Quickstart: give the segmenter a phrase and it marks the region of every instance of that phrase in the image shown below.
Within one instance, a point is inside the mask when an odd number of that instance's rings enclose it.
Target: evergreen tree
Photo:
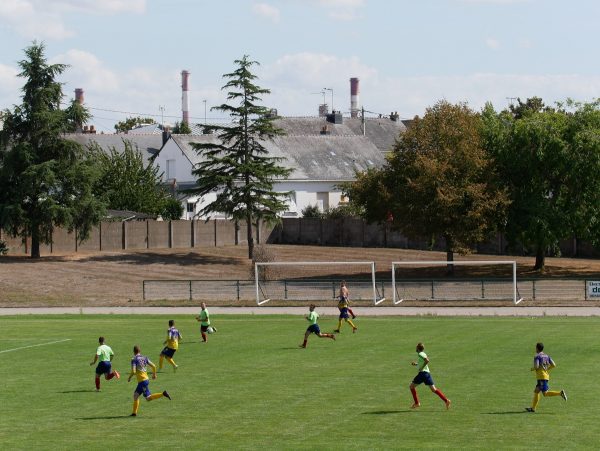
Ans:
[[[279,165],[281,158],[269,157],[264,142],[282,134],[282,130],[276,127],[273,122],[276,118],[269,108],[257,104],[262,100],[261,95],[271,92],[254,84],[256,77],[251,71],[251,67],[258,63],[245,56],[240,60],[234,61],[237,66],[236,71],[223,75],[228,81],[221,89],[228,90],[227,98],[233,104],[224,104],[211,108],[229,114],[234,122],[229,126],[205,126],[205,132],[216,132],[220,144],[196,143],[192,144],[202,159],[193,172],[197,180],[197,187],[187,193],[203,196],[216,191],[216,200],[205,206],[199,213],[209,216],[217,212],[226,214],[237,221],[245,219],[247,226],[248,256],[253,259],[254,244],[253,233],[253,223],[259,220],[273,222],[278,220],[278,213],[286,210],[286,200],[290,192],[279,193],[272,190],[274,180],[287,177],[292,171]]]
[[[92,159],[87,159],[80,144],[63,139],[63,135],[69,128],[69,120],[65,111],[60,110],[60,102],[63,96],[61,85],[56,79],[67,67],[62,64],[48,65],[44,53],[44,45],[35,42],[25,50],[25,59],[19,62],[21,71],[18,75],[26,80],[23,90],[22,104],[11,111],[5,111],[5,121],[0,140],[0,226],[14,236],[31,237],[31,258],[40,258],[40,243],[49,243],[52,229],[57,226],[65,227],[71,231],[76,228],[80,241],[88,236],[92,225],[98,223],[104,212],[104,205],[92,195],[92,185],[97,175],[97,168]]]

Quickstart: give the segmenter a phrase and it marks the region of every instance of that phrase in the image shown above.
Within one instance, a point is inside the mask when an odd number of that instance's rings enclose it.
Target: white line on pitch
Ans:
[[[35,347],[43,346],[53,344],[59,343],[67,341],[69,341],[72,339],[64,339],[62,340],[54,341],[50,342],[37,344],[21,347],[5,350],[0,351],[0,354],[14,351],[24,349]]]

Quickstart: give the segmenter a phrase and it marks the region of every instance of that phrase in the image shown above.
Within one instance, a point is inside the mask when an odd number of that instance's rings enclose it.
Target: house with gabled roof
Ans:
[[[306,207],[315,205],[321,210],[336,207],[346,202],[339,185],[354,180],[357,172],[380,167],[385,163],[384,154],[391,149],[397,137],[404,129],[404,125],[400,122],[389,125],[390,119],[382,119],[381,122],[368,120],[364,127],[365,133],[360,119],[344,119],[342,123],[334,123],[324,118],[278,118],[275,124],[287,133],[263,144],[271,156],[281,158],[281,165],[293,170],[285,180],[277,180],[273,186],[276,191],[293,193],[288,200],[288,207],[282,216],[299,217]],[[156,158],[156,164],[164,171],[166,182],[176,186],[179,193],[195,185],[195,179],[192,173],[194,166],[200,162],[200,157],[193,148],[192,143],[218,143],[217,135],[171,135]],[[193,196],[185,197],[185,214],[188,219],[194,218],[204,206],[216,197],[209,195],[202,199]],[[355,133],[359,125],[362,133]]]

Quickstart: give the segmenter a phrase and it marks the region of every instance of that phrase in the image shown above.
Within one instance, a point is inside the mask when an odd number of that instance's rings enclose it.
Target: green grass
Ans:
[[[209,344],[199,343],[198,323],[190,317],[174,317],[185,339],[174,358],[180,367],[176,375],[168,366],[150,386],[153,391],[169,390],[174,400],[142,401],[138,418],[129,418],[134,382],[126,383],[132,345],[140,344],[143,352],[157,364],[169,317],[161,316],[25,316],[0,318],[0,398],[2,405],[0,440],[3,449],[132,449],[136,447],[188,449],[427,449],[451,448],[476,449],[597,448],[597,420],[600,410],[595,393],[600,364],[595,337],[600,326],[600,318],[408,318],[396,317],[358,318],[359,333],[352,335],[347,325],[336,342],[311,336],[307,350],[297,348],[307,324],[302,318],[289,316],[219,316],[213,321],[220,331],[209,337]],[[570,399],[543,398],[535,415],[523,412],[530,403],[535,380],[530,368],[537,340],[545,341],[546,351],[558,362],[550,383],[551,389],[566,389]],[[409,363],[415,358],[414,346],[419,340],[425,343],[435,384],[452,400],[452,410],[446,411],[443,402],[425,387],[418,388],[422,406],[417,412],[409,408],[412,402],[408,386],[416,371]],[[113,366],[122,372],[122,380],[102,381],[102,392],[94,392],[92,360],[99,334],[104,335],[116,354]],[[71,341],[7,352],[2,351],[64,339]],[[324,318],[320,323],[324,330],[334,329],[334,318]]]

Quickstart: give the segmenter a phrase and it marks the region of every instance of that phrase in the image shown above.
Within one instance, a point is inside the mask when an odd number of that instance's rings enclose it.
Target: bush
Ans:
[[[340,205],[336,207],[327,209],[321,216],[326,219],[349,218],[361,218],[364,212],[361,208],[351,204],[346,205]]]
[[[183,212],[183,207],[180,201],[171,197],[166,200],[162,210],[161,215],[164,220],[177,220],[181,219]]]
[[[301,212],[303,217],[306,218],[321,218],[322,214],[317,205],[307,205]]]

